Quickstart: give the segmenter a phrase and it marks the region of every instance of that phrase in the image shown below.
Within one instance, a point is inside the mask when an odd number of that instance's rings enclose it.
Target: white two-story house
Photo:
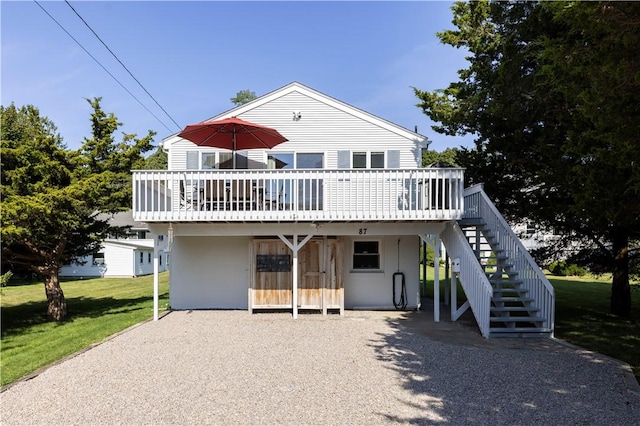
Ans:
[[[452,286],[462,285],[468,300],[459,307],[453,299],[452,316],[455,320],[467,307],[472,309],[483,336],[525,334],[550,335],[553,329],[553,289],[479,186],[464,190],[464,169],[421,167],[422,152],[430,142],[423,136],[295,82],[205,121],[213,121],[233,117],[275,129],[288,140],[270,149],[238,151],[234,162],[230,151],[209,147],[201,147],[174,134],[163,141],[169,163],[167,171],[133,171],[133,219],[146,222],[153,233],[168,235],[171,255],[170,300],[171,309],[205,309],[288,310],[295,319],[302,310],[343,313],[345,309],[416,309],[420,304],[419,249],[423,240],[438,248],[442,241],[453,264]],[[480,243],[492,246],[491,263],[480,258]],[[439,285],[435,285],[434,318],[439,320]]]

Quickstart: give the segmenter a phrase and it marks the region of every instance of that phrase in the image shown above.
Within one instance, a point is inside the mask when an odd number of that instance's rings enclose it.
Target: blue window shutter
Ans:
[[[340,150],[342,151],[338,151],[337,162],[337,167],[340,169],[350,168],[350,162],[351,152],[347,150]]]
[[[400,151],[398,150],[389,150],[388,152],[387,165],[388,168],[400,168]]]
[[[195,170],[199,169],[198,155],[198,151],[187,151],[186,153],[187,157],[186,162],[186,168],[189,170]]]

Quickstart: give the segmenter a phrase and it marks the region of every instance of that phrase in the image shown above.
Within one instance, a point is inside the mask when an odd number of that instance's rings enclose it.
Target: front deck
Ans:
[[[421,169],[259,170],[156,171],[133,171],[133,216],[136,221],[153,222],[289,222],[304,221],[315,222],[457,220],[463,216],[463,195],[464,169],[425,168]]]

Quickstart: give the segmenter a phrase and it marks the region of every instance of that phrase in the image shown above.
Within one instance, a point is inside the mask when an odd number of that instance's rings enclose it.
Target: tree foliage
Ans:
[[[430,150],[423,150],[422,155],[422,166],[425,167],[431,166],[434,167],[458,167],[457,157],[458,153],[458,149],[450,147],[441,152],[434,151]]]
[[[45,117],[41,117],[38,109],[31,105],[18,108],[14,104],[0,109],[2,124],[1,146],[2,150],[0,187],[2,218],[2,249],[3,263],[23,265],[44,278],[49,318],[59,321],[65,319],[67,311],[63,292],[59,284],[58,273],[61,266],[97,251],[102,240],[112,231],[107,222],[98,218],[98,213],[113,213],[129,209],[131,202],[131,182],[130,171],[144,162],[142,154],[150,149],[154,132],[141,139],[132,134],[123,134],[121,141],[116,141],[113,135],[120,125],[115,116],[102,111],[99,97],[88,101],[93,110],[91,117],[92,137],[85,139],[79,150],[67,150],[54,124]]]
[[[147,158],[144,165],[141,169],[150,170],[166,170],[168,167],[168,157],[167,153],[163,150],[162,146],[158,146],[155,152],[148,157]]]
[[[256,93],[247,89],[246,89],[238,92],[237,93],[235,97],[231,98],[230,99],[232,103],[236,106],[244,105],[245,104],[257,98]]]
[[[468,50],[468,68],[459,71],[459,80],[440,90],[425,92],[415,88],[422,110],[439,124],[433,129],[444,134],[475,134],[475,148],[461,150],[458,159],[471,183],[484,182],[485,189],[509,219],[534,220],[540,227],[560,231],[563,236],[555,246],[544,252],[547,256],[560,251],[562,245],[581,248],[574,259],[613,273],[611,312],[627,316],[630,310],[629,264],[634,262],[640,237],[640,56],[636,53],[640,42],[640,2],[470,2],[453,5],[455,29],[437,34],[443,43]]]

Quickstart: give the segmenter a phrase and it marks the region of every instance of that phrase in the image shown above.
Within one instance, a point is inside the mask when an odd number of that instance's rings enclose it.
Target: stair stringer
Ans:
[[[468,242],[464,233],[457,222],[452,221],[447,223],[445,230],[439,235],[442,241],[450,258],[460,260],[460,264],[459,281],[464,291],[481,333],[483,337],[489,338],[490,330],[490,308],[493,289],[482,267],[478,261],[474,252]]]

